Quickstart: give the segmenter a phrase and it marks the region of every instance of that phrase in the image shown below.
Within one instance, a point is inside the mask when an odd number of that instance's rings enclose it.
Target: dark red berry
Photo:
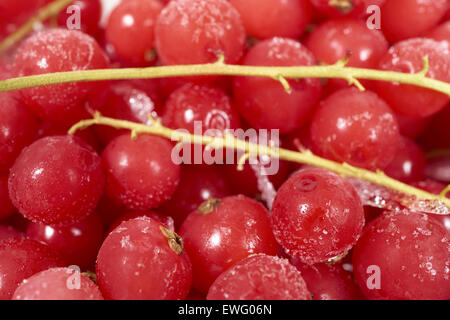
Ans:
[[[63,258],[67,265],[76,265],[84,270],[89,268],[95,260],[98,251],[103,240],[103,231],[104,233],[103,223],[98,215],[95,213],[82,220],[74,224],[62,227],[55,227],[39,223],[29,223],[26,234],[29,238],[46,244]]]
[[[289,260],[263,254],[255,254],[239,262],[220,275],[213,284],[209,290],[207,297],[208,300],[310,300],[311,296],[307,289],[306,284],[299,271],[293,266],[289,264]]]
[[[159,0],[128,0],[120,3],[112,12],[108,20],[106,28],[106,36],[107,40],[112,46],[116,54],[127,63],[139,65],[147,65],[155,62],[157,57],[155,51],[155,29],[156,21],[163,7]]]
[[[256,77],[236,77],[234,81],[234,94],[237,106],[243,118],[253,127],[259,129],[279,129],[281,133],[287,133],[299,128],[306,123],[320,97],[321,88],[319,79],[307,79],[289,80],[292,92],[288,93],[284,87],[278,81],[266,78]],[[250,49],[242,61],[242,65],[261,66],[310,66],[315,65],[315,58],[309,50],[297,41],[283,38],[274,38],[260,42]]]
[[[15,59],[16,72],[20,76],[26,76],[57,72],[108,68],[108,59],[93,38],[79,31],[60,29],[49,29],[32,35],[23,42],[17,52]],[[22,99],[26,106],[37,115],[43,119],[56,122],[71,122],[87,115],[84,105],[92,102],[97,95],[103,91],[103,82],[79,82],[37,87],[22,90]]]
[[[72,224],[89,215],[95,207],[103,191],[105,179],[100,157],[92,148],[76,137],[66,135],[42,138],[23,150],[11,170],[9,178],[9,194],[14,205],[24,216],[33,221],[53,225]]]
[[[182,224],[180,232],[185,244],[185,248],[191,260],[193,269],[193,287],[205,293],[217,277],[232,265],[253,253],[264,253],[275,256],[278,251],[278,245],[273,235],[268,217],[269,213],[262,204],[244,196],[240,195],[219,199],[211,198],[200,205],[197,210],[191,213]]]
[[[305,169],[299,171],[290,177],[279,189],[273,204],[271,221],[276,239],[291,257],[299,258],[303,263],[312,264],[327,261],[346,254],[357,241],[364,225],[364,211],[360,198],[349,182],[334,173],[321,169]]]
[[[160,137],[144,134],[139,135],[136,139],[132,139],[129,134],[123,134],[113,139],[105,149],[102,155],[104,166],[107,172],[106,193],[109,197],[115,200],[131,210],[146,210],[157,207],[169,199],[175,191],[180,179],[180,167],[172,162],[171,155],[172,146],[170,142]]]
[[[159,222],[147,217],[140,217],[123,223],[108,235],[100,250],[97,261],[97,271],[98,283],[103,295],[106,299],[121,300],[131,299],[136,300],[167,300],[184,299],[189,292],[191,283],[192,275],[191,265],[188,257],[184,251],[181,238],[171,231],[165,228]]]
[[[62,263],[59,257],[50,249],[46,246],[33,240],[14,238],[0,241],[0,300],[8,300],[12,298],[14,292],[19,284],[24,280],[36,273],[54,267],[61,266]]]
[[[373,170],[378,168],[383,169],[392,161],[398,146],[398,142],[400,138],[398,126],[395,116],[388,105],[374,93],[369,91],[360,92],[355,87],[338,91],[322,101],[311,122],[310,131],[313,150],[317,154],[339,162],[345,162],[352,165]]]
[[[425,214],[402,211],[400,212],[387,212],[369,224],[355,247],[353,254],[353,261],[355,277],[364,295],[370,299],[389,299],[393,300],[402,299],[439,299],[446,300],[450,299],[449,254],[448,256],[449,241],[448,232],[445,227]]]
[[[104,300],[99,289],[95,283],[90,279],[76,270],[68,268],[52,268],[41,272],[40,272],[27,279],[15,290],[12,300]],[[67,284],[72,284],[72,288]],[[79,277],[78,279],[74,279],[74,277]],[[73,279],[73,283],[69,282]]]

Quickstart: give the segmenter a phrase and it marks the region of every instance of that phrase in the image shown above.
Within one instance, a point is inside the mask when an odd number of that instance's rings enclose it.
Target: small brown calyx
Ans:
[[[335,8],[344,14],[348,13],[353,10],[354,7],[353,2],[352,0],[329,0],[329,5]]]
[[[160,229],[162,233],[166,238],[168,242],[169,247],[178,255],[181,255],[183,252],[183,241],[181,237],[173,231],[170,230],[160,225]]]
[[[85,271],[87,272],[83,272],[80,274],[88,278],[95,283],[97,283],[97,277],[95,272],[89,271]]]
[[[201,204],[200,205],[197,210],[201,213],[204,214],[208,214],[215,210],[220,204],[221,202],[221,200],[216,198],[211,198],[205,201]]]

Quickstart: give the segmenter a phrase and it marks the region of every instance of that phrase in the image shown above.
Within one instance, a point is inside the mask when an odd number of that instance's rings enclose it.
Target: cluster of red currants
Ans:
[[[352,88],[345,80],[289,79],[290,93],[273,78],[200,76],[156,79],[68,83],[24,89],[0,94],[0,299],[387,299],[450,299],[450,239],[448,218],[410,210],[384,211],[364,205],[350,181],[332,172],[314,167],[296,167],[282,161],[277,174],[268,177],[277,192],[271,208],[262,204],[257,174],[248,163],[240,172],[235,165],[176,165],[172,160],[173,142],[155,135],[141,134],[133,139],[129,132],[103,126],[88,128],[73,135],[66,134],[70,126],[99,110],[104,116],[147,124],[150,114],[168,128],[194,131],[194,121],[201,121],[205,129],[278,129],[285,148],[307,148],[322,157],[373,171],[380,170],[398,180],[438,194],[450,180],[449,160],[431,170],[425,152],[450,149],[450,97],[436,91],[387,81],[360,81],[367,91]],[[225,63],[252,66],[313,66],[348,59],[348,66],[418,74],[424,68],[423,57],[428,57],[427,77],[450,83],[450,40],[449,1],[445,0],[163,0],[123,0],[112,12],[104,28],[99,25],[102,7],[99,0],[78,0],[73,3],[81,9],[81,31],[67,29],[65,10],[0,57],[0,79],[67,71],[212,63],[223,57]],[[0,39],[18,28],[49,0],[4,0],[0,2]],[[367,27],[367,6],[380,6],[380,30]],[[96,282],[80,271],[95,270]],[[75,287],[67,279],[79,275]]]

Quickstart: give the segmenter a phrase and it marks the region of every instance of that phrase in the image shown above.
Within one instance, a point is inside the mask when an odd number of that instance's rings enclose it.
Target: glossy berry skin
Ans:
[[[243,53],[245,44],[245,31],[238,11],[226,0],[177,0],[169,3],[163,10],[158,18],[155,30],[156,46],[160,59],[164,65],[187,64],[197,64],[214,62],[218,60],[218,55],[223,55],[227,63],[234,64],[240,59]]]
[[[71,18],[75,12],[70,6],[76,6],[79,8],[80,18],[81,16],[80,23],[81,31],[90,35],[96,38],[100,36],[101,30],[99,25],[102,12],[102,5],[100,0],[77,0],[70,4],[68,7],[61,10],[57,18],[58,25],[63,28],[67,28],[68,23],[70,26],[73,21]]]
[[[321,102],[312,120],[310,128],[310,135],[314,153],[339,162],[346,162],[352,165],[372,170],[379,168],[384,169],[393,159],[400,138],[398,125],[395,116],[389,106],[379,97],[374,93],[369,91],[361,92],[354,88],[348,88],[336,92]]]
[[[412,140],[405,137],[401,137],[395,157],[389,165],[385,168],[384,172],[389,176],[401,181],[408,183],[423,180],[425,174],[426,158],[424,153],[418,145]]]
[[[375,68],[381,58],[388,50],[388,43],[381,32],[378,30],[369,30],[364,21],[360,20],[347,19],[334,19],[325,21],[314,29],[309,36],[306,45],[314,55],[318,61],[328,64],[333,64],[340,60],[345,58],[350,51],[351,54],[347,66],[366,68]]]
[[[114,221],[107,232],[108,235],[110,233],[122,223],[126,221],[141,217],[149,217],[165,226],[168,230],[175,231],[173,220],[171,217],[167,216],[155,211],[131,211],[122,215]]]
[[[248,35],[260,39],[265,39],[275,37],[281,37],[296,38],[300,37],[312,19],[312,8],[308,0],[268,0],[264,1],[254,0],[248,0],[244,1],[236,0],[230,0],[230,2],[239,12]]]
[[[401,134],[412,139],[415,139],[422,135],[429,125],[431,120],[430,116],[425,118],[419,117],[414,117],[406,116],[401,114],[395,113],[396,118],[398,123]]]
[[[300,271],[314,300],[360,300],[364,299],[359,289],[353,280],[351,274],[343,269],[342,265],[340,263],[332,264],[323,264],[307,265],[302,263],[297,259],[291,259],[291,263]]]
[[[169,300],[184,299],[189,292],[192,276],[191,264],[187,255],[183,252],[176,253],[169,245],[169,241],[162,232],[160,223],[148,217],[141,217],[123,223],[108,235],[101,248],[97,260],[97,270],[98,284],[105,299],[122,300]],[[180,247],[179,239],[174,245]]]
[[[129,209],[134,210],[145,210],[157,207],[169,199],[175,191],[180,179],[180,169],[178,165],[174,164],[171,158],[171,154],[172,146],[170,142],[162,138],[146,134],[141,134],[134,141],[129,134],[123,134],[113,139],[105,149],[102,155],[104,166],[107,172],[106,193],[109,197],[115,200]]]
[[[346,254],[357,241],[364,225],[364,210],[360,199],[355,190],[347,180],[329,171],[321,169],[305,169],[299,171],[290,177],[281,187],[278,191],[273,204],[271,219],[274,234],[277,240],[290,256],[300,259],[303,263],[310,264],[326,262],[330,259]]]
[[[310,0],[314,7],[321,13],[327,16],[332,17],[341,17],[345,16],[356,17],[363,17],[366,13],[366,9],[371,5],[375,5],[380,6],[387,0],[337,0],[334,4],[330,4],[330,0]]]
[[[8,169],[11,167],[22,149],[26,146],[32,143],[36,136],[38,127],[37,121],[31,113],[10,93],[0,93],[0,168],[0,172],[7,173]]]
[[[156,105],[154,100],[143,90],[132,82],[128,81],[112,84],[110,87],[110,91],[105,102],[98,110],[103,116],[145,124],[149,122],[149,114],[156,119],[161,111],[159,105]],[[115,137],[120,134],[128,131],[124,130],[118,130],[111,127],[103,126],[96,126],[95,131],[102,142],[106,145]]]
[[[254,253],[265,253],[269,255],[276,255],[278,251],[278,245],[273,235],[268,217],[269,214],[263,205],[252,199],[241,195],[217,199],[210,199],[189,215],[183,223],[180,229],[180,236],[184,239],[185,248],[191,260],[193,269],[193,287],[200,291],[206,292],[217,277],[223,272],[237,262]]]
[[[447,42],[447,46],[450,46],[450,21],[446,21],[430,31],[426,36],[428,38],[438,41],[443,42]]]
[[[95,207],[103,191],[105,177],[99,155],[88,145],[78,138],[69,135],[65,136],[53,136],[40,139],[22,151],[11,170],[9,178],[9,192],[12,202],[22,215],[30,220],[52,225],[65,225],[72,224],[89,215]]]
[[[0,223],[0,241],[3,240],[13,238],[20,238],[24,237],[24,234],[11,226],[5,225],[1,225]]]
[[[391,42],[398,42],[398,41],[423,35],[432,28],[438,24],[441,19],[445,14],[448,7],[448,0],[390,0],[385,2],[385,3],[381,9],[381,27],[388,40]]]
[[[402,72],[407,73],[416,73],[423,70],[423,57],[428,55],[429,63],[429,70],[426,77],[428,77],[446,82],[450,82],[450,74],[448,71],[450,67],[449,48],[443,44],[430,39],[420,38],[416,38],[403,41],[395,44],[380,61],[379,66],[381,70]],[[404,115],[418,117],[426,117],[436,113],[445,107],[450,99],[444,94],[424,88],[418,88],[414,86],[401,84],[397,83],[376,81],[377,92],[395,111]]]
[[[387,212],[369,224],[355,247],[353,254],[353,262],[355,278],[365,296],[370,299],[413,300],[417,299],[448,300],[450,296],[449,258],[448,251],[449,243],[448,232],[442,224],[430,218],[425,214],[402,211],[397,213]],[[368,285],[373,285],[373,280],[369,278],[374,272],[368,272],[367,267],[373,265],[378,266],[381,274],[380,283],[380,288],[369,289]]]
[[[25,279],[36,273],[49,268],[61,266],[62,263],[59,257],[50,249],[46,246],[33,240],[13,238],[0,241],[0,300],[10,300],[18,285]]]
[[[112,12],[108,20],[106,28],[106,39],[113,47],[116,54],[124,61],[132,64],[141,65],[147,65],[156,61],[156,55],[154,51],[155,41],[155,27],[157,18],[163,7],[159,0],[128,0],[120,3]]]
[[[347,66],[352,67],[367,68],[376,69],[380,60],[388,50],[389,46],[387,41],[380,30],[372,30],[368,29],[365,21],[346,18],[341,19],[336,19],[328,20],[322,23],[315,28],[308,37],[306,44],[318,61],[327,64],[333,64],[345,58],[350,54]],[[349,85],[345,80],[329,79],[326,82],[338,87],[344,87]],[[364,85],[367,85],[367,81]]]
[[[177,229],[189,214],[198,208],[199,205],[210,198],[222,198],[232,194],[228,183],[221,171],[217,168],[210,166],[187,165],[181,167],[180,183],[175,192],[169,201],[162,205],[159,209],[167,215],[173,218]]]
[[[235,77],[233,89],[236,103],[242,117],[254,128],[279,129],[281,134],[290,132],[305,124],[320,96],[321,90],[320,80],[316,79],[289,80],[292,91],[289,95],[278,81],[266,78],[250,77]],[[315,58],[309,50],[297,41],[284,38],[274,38],[260,42],[250,49],[242,61],[242,65],[259,66],[310,66],[315,65]]]
[[[228,129],[234,129],[239,128],[240,124],[239,115],[235,109],[229,96],[221,89],[208,85],[198,85],[189,83],[174,91],[171,95],[165,105],[162,121],[165,126],[175,129],[187,129],[189,132],[194,133],[194,121],[200,121],[203,132],[210,129],[217,130],[222,132]]]
[[[39,223],[31,222],[28,226],[26,233],[27,237],[45,244],[59,254],[68,265],[76,265],[85,270],[89,268],[95,260],[99,248],[103,240],[103,223],[98,214],[95,213],[82,220],[72,225],[61,227],[54,227]]]
[[[79,31],[60,29],[48,29],[31,36],[23,42],[17,52],[15,59],[16,72],[20,76],[36,75],[45,73],[108,68],[108,59],[93,38]],[[89,102],[103,87],[102,82],[92,83],[91,81],[30,88],[21,91],[23,101],[30,110],[44,120],[53,121],[72,121],[85,115],[84,104]]]
[[[433,116],[429,125],[420,139],[422,145],[426,150],[441,149],[446,149],[450,148],[450,105],[444,108],[444,109]]]
[[[255,254],[240,261],[219,276],[212,285],[208,291],[207,300],[310,300],[310,294],[307,289],[306,284],[299,271],[293,266],[289,264],[289,260],[263,254]]]
[[[11,201],[9,197],[8,186],[8,175],[1,175],[0,173],[0,220],[5,218],[11,215],[16,212],[16,210]]]
[[[94,282],[77,271],[69,268],[52,268],[38,273],[25,280],[15,291],[12,300],[103,300],[100,290]],[[68,283],[74,284],[72,288],[68,286]]]

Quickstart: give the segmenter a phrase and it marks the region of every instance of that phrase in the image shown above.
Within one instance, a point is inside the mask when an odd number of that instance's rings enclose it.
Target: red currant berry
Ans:
[[[408,183],[423,180],[425,174],[426,158],[424,153],[414,141],[405,137],[401,137],[395,156],[391,163],[385,168],[384,172],[389,176],[395,179]]]
[[[344,270],[341,264],[334,264],[330,265],[324,264],[307,265],[302,263],[297,259],[292,259],[291,262],[301,273],[314,300],[362,300],[363,297],[358,287],[354,282],[350,273]]]
[[[180,183],[170,200],[164,204],[158,209],[173,218],[177,229],[189,214],[198,208],[199,205],[211,198],[222,198],[231,195],[231,191],[225,178],[221,171],[212,166],[189,166],[181,166]]]
[[[11,201],[9,197],[8,188],[8,175],[1,175],[0,173],[0,219],[6,218],[7,217],[15,213],[17,211],[16,210]]]
[[[364,211],[360,198],[350,183],[332,172],[321,169],[305,169],[299,171],[289,178],[278,191],[273,204],[271,220],[275,237],[290,256],[298,258],[304,263],[311,264],[327,261],[347,253],[356,242],[364,225]]]
[[[308,119],[320,97],[321,87],[319,79],[309,79],[289,80],[292,92],[288,94],[279,82],[271,79],[256,77],[237,77],[234,81],[234,96],[241,115],[252,127],[268,129],[279,129],[281,133],[288,133],[302,126]],[[311,66],[315,64],[315,58],[309,50],[297,41],[281,38],[274,38],[260,42],[250,49],[242,61],[243,65],[262,66]]]
[[[448,0],[390,0],[385,2],[385,3],[381,9],[381,27],[388,40],[392,42],[395,42],[409,38],[420,36],[438,24],[441,19],[445,14],[448,7]]]
[[[170,142],[162,138],[146,134],[139,135],[136,139],[132,139],[129,134],[123,134],[113,139],[105,149],[102,155],[104,166],[107,172],[106,194],[111,198],[117,201],[129,209],[134,210],[146,210],[157,207],[169,199],[175,191],[180,179],[180,167],[172,162],[171,155],[172,146]]]
[[[188,83],[172,93],[166,103],[162,119],[164,125],[174,129],[187,129],[189,132],[194,133],[194,122],[197,121],[201,122],[203,132],[212,129],[222,132],[228,129],[234,129],[239,128],[240,124],[239,116],[235,109],[229,96],[220,89],[207,85],[197,85]]]
[[[423,59],[426,55],[429,60],[429,69],[427,73],[428,77],[446,82],[450,82],[450,73],[447,71],[450,69],[449,48],[438,42],[429,39],[421,38],[416,38],[403,41],[395,44],[381,60],[379,66],[381,70],[409,73],[417,73],[424,69]],[[378,94],[393,108],[399,113],[410,116],[419,117],[425,117],[436,113],[446,106],[449,101],[449,97],[444,94],[428,89],[403,84],[378,81],[376,84]]]
[[[448,253],[449,243],[448,231],[434,219],[430,219],[426,214],[409,212],[387,212],[369,224],[355,247],[353,254],[353,263],[356,280],[365,296],[370,299],[441,299],[446,300],[450,299],[449,257]]]
[[[99,110],[103,116],[145,124],[149,122],[149,115],[157,119],[159,111],[160,106],[155,104],[152,98],[144,91],[139,88],[133,83],[128,81],[114,84],[110,87],[110,92],[103,106],[99,108]],[[102,142],[106,145],[115,137],[120,134],[126,132],[126,130],[117,130],[111,127],[103,126],[99,126],[94,129]]]
[[[62,29],[50,29],[34,34],[24,41],[17,52],[15,60],[16,71],[19,76],[26,76],[57,72],[107,68],[108,64],[108,59],[93,38],[81,32]],[[93,98],[98,92],[102,92],[103,83],[79,82],[37,87],[22,90],[21,92],[25,105],[41,118],[51,121],[72,121],[79,118],[85,114],[83,104]]]
[[[104,300],[99,289],[95,283],[87,277],[81,274],[76,270],[68,268],[52,268],[41,272],[40,272],[25,280],[15,291],[12,300]],[[73,279],[73,284],[69,282]],[[74,279],[76,276],[79,279]],[[69,284],[73,285],[72,288]]]
[[[127,63],[142,65],[150,64],[156,62],[156,54],[154,49],[155,41],[155,29],[156,21],[163,7],[159,0],[128,0],[120,3],[112,12],[107,23],[106,30],[106,39],[113,47],[116,54]]]
[[[103,240],[103,223],[98,214],[91,214],[90,216],[72,225],[61,227],[54,227],[39,223],[29,223],[26,234],[29,238],[46,244],[61,256],[68,265],[77,265],[84,269],[88,269],[95,260],[98,251]]]
[[[426,36],[428,38],[438,41],[442,42],[446,42],[447,47],[450,47],[450,21],[446,21],[429,32]]]
[[[310,300],[310,294],[302,277],[300,272],[293,266],[289,264],[289,260],[263,254],[255,254],[237,263],[219,276],[210,288],[207,296],[207,300]]]
[[[124,300],[128,299],[139,300],[166,300],[184,299],[189,292],[191,284],[192,274],[191,264],[188,257],[184,252],[181,238],[173,232],[165,228],[155,220],[145,217],[140,217],[123,223],[108,235],[99,252],[97,263],[97,271],[98,283],[105,299]]]
[[[401,134],[412,139],[414,139],[422,135],[429,125],[431,120],[430,116],[425,118],[419,117],[414,117],[406,116],[401,114],[395,113],[396,118],[398,123]]]
[[[0,241],[0,300],[10,300],[18,285],[25,279],[36,273],[49,268],[56,267],[61,265],[61,261],[57,255],[46,246],[33,240],[14,238]]]
[[[377,30],[369,30],[366,25],[365,21],[346,18],[347,19],[337,19],[325,21],[312,31],[307,40],[306,45],[314,55],[318,61],[328,64],[333,64],[345,58],[350,55],[347,66],[354,67],[376,69],[380,60],[388,50],[389,46],[381,31]],[[347,82],[343,80],[329,79],[328,83],[337,88],[348,86]],[[364,85],[368,86],[370,84],[365,80]]]
[[[182,224],[180,232],[185,244],[185,248],[191,260],[193,269],[193,285],[198,291],[206,292],[217,277],[235,263],[254,253],[265,253],[271,255],[276,255],[278,251],[278,245],[273,235],[268,217],[269,213],[263,205],[254,200],[241,195],[219,199],[211,198],[200,205],[197,210],[191,213]]]
[[[444,108],[444,109],[433,116],[430,124],[420,139],[422,144],[427,150],[438,149],[446,149],[450,148],[450,105]]]
[[[1,225],[0,223],[0,241],[2,240],[14,238],[23,238],[24,236],[24,234],[11,226],[7,225]]]
[[[12,165],[22,149],[26,146],[33,142],[37,134],[38,124],[31,113],[22,105],[18,102],[12,94],[6,93],[0,93],[0,100],[0,172],[7,172]]]
[[[96,38],[100,36],[101,29],[99,25],[102,12],[102,5],[100,0],[76,0],[71,3],[68,7],[61,10],[57,18],[58,25],[63,28],[67,27],[72,23],[71,18],[75,11],[69,9],[73,8],[75,5],[79,11],[80,17],[80,30]]]
[[[348,19],[336,19],[326,21],[313,30],[308,38],[307,46],[315,56],[318,61],[328,64],[333,64],[344,58],[350,53],[350,57],[347,65],[350,66],[364,68],[375,68],[381,58],[388,51],[388,43],[381,32],[378,30],[368,30],[366,25],[363,21]]]
[[[338,91],[322,101],[311,122],[310,133],[314,152],[333,160],[341,162],[346,162],[352,165],[373,170],[378,168],[383,169],[391,162],[395,155],[400,137],[398,126],[395,116],[388,105],[374,93],[369,91],[361,92],[354,88],[349,88]]]
[[[217,61],[219,55],[223,55],[226,62],[232,64],[238,62],[243,53],[245,44],[245,31],[239,13],[227,0],[177,0],[169,3],[160,14],[155,28],[156,46],[161,60],[165,65],[209,63]]]
[[[271,38],[276,36],[281,37],[296,38],[300,37],[312,19],[312,9],[308,0],[268,0],[264,1],[256,0],[248,0],[244,1],[238,0],[230,0],[231,3],[239,12],[248,35],[256,38],[263,39]]]
[[[9,178],[9,191],[12,202],[25,217],[33,221],[53,225],[66,225],[75,223],[90,214],[95,207],[102,193],[105,179],[100,158],[92,148],[76,137],[70,136],[54,136],[40,139],[22,151],[11,170]]]

